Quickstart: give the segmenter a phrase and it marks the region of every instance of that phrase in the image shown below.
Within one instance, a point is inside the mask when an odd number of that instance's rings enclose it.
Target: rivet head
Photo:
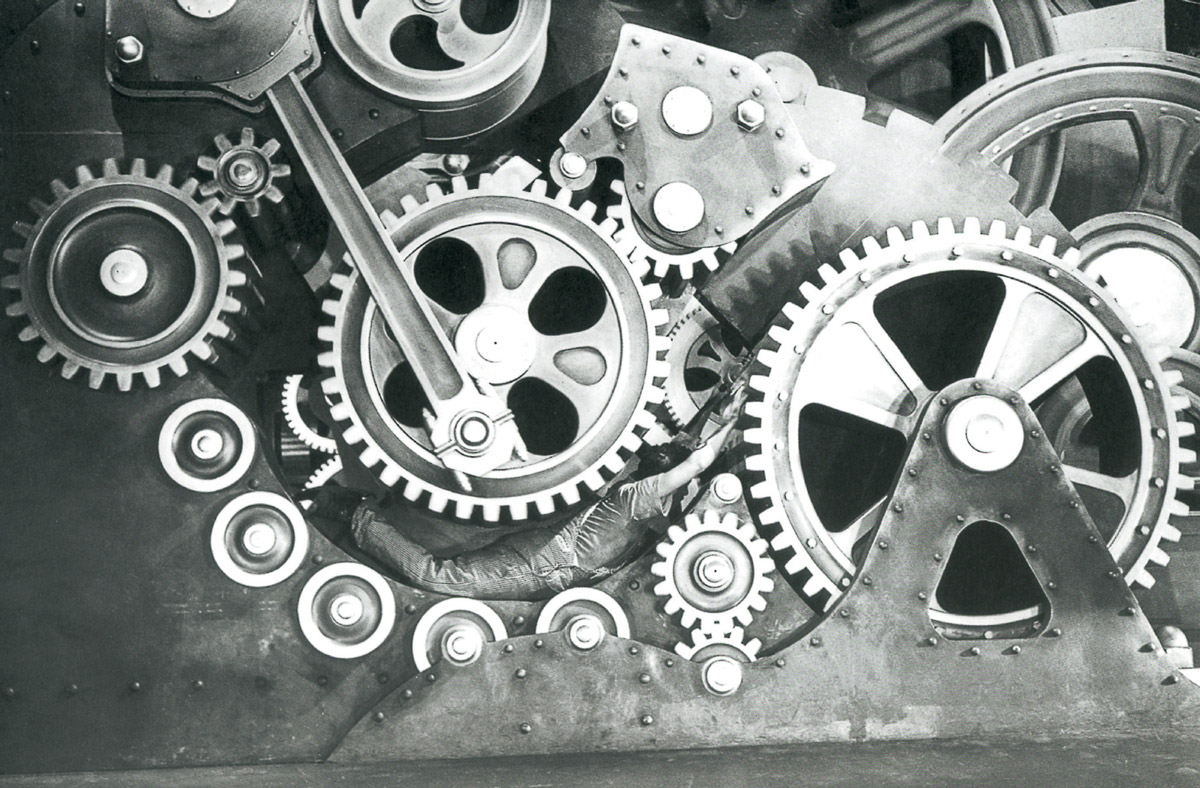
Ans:
[[[839,616],[843,618],[847,618],[850,616],[850,612],[847,608],[842,608],[839,612]]]
[[[917,593],[918,599],[923,601],[928,598],[927,592],[921,591]]]
[[[934,636],[930,636],[925,639],[925,644],[932,647],[938,645],[938,638]]]
[[[402,698],[406,700],[413,698],[413,691],[410,689],[404,689],[401,694]]]
[[[813,636],[815,637],[810,638],[809,645],[815,648],[822,646],[822,639],[819,637]]]
[[[978,656],[981,654],[981,650],[977,647],[972,646],[968,649],[967,653],[971,656]]]
[[[416,609],[415,605],[410,603],[406,605],[404,609],[407,614],[411,614],[415,613]]]
[[[641,716],[639,721],[642,726],[650,726],[654,724],[654,720],[653,716],[649,714],[646,714]]]
[[[205,682],[200,679],[194,679],[191,684],[192,688],[197,691],[205,689]],[[320,681],[318,678],[318,684]]]
[[[665,666],[669,668],[675,666],[675,659],[667,657],[664,661]]]
[[[515,671],[515,677],[518,679],[522,679],[526,678],[527,674],[527,670],[523,668],[520,668]]]
[[[524,722],[519,725],[519,729],[520,733],[525,734],[529,734],[532,730],[532,726],[526,722]]]
[[[635,591],[640,589],[640,581],[636,580],[631,580],[628,585],[630,589]]]
[[[781,657],[776,660],[775,663],[776,667],[782,668],[786,666],[786,659]]]
[[[1023,649],[1018,645],[1012,645],[1008,650],[1009,655],[1019,655]]]
[[[649,684],[651,681],[651,676],[646,673],[642,673],[639,677],[639,682],[642,684]]]
[[[79,688],[77,684],[72,683],[67,685],[64,689],[67,695],[75,695],[79,692]]]
[[[429,683],[433,683],[437,681],[437,675],[433,673],[428,673],[426,678]]]
[[[11,687],[4,687],[2,692],[4,697],[8,699],[12,699],[16,697],[16,692],[15,688]]]
[[[878,541],[878,545],[881,550],[885,550],[889,549],[889,543],[885,540],[882,539]]]
[[[141,61],[144,55],[144,47],[141,41],[137,37],[129,35],[119,38],[115,44],[115,52],[117,57],[122,63],[131,64]]]
[[[630,655],[636,655],[640,652],[637,646],[630,646],[628,650]]]
[[[1061,629],[1057,628],[1052,628],[1046,631],[1046,637],[1058,637],[1062,635]]]
[[[898,501],[893,503],[892,508],[894,512],[898,513],[902,513],[904,510],[903,504]],[[883,548],[886,549],[886,547]]]
[[[513,653],[514,649],[514,645],[510,643],[504,645],[502,649],[504,653]]]
[[[386,716],[383,711],[377,711],[373,715],[376,722],[382,722],[385,720]]]
[[[142,684],[138,681],[132,681],[129,686],[129,690],[134,693],[140,692],[142,689]]]
[[[513,623],[517,626],[523,626],[526,622],[526,617],[523,615],[518,615],[513,618]]]
[[[544,645],[544,641],[541,639],[536,639],[533,644],[535,648],[542,648]]]

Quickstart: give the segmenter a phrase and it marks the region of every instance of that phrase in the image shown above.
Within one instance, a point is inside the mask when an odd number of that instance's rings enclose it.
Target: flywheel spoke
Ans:
[[[1022,307],[1028,297],[1035,292],[1033,288],[1008,278],[1002,279],[1005,289],[1004,299],[998,312],[976,372],[976,377],[990,378],[996,375],[1001,365],[1005,352],[1018,329],[1018,320],[1021,314]]]
[[[1179,107],[1153,105],[1136,111],[1132,117],[1141,156],[1141,165],[1137,184],[1129,209],[1158,214],[1179,222],[1181,215],[1180,197],[1186,167],[1200,145],[1200,124],[1193,114]]]
[[[886,499],[880,499],[865,512],[855,519],[846,529],[832,534],[832,539],[846,555],[850,555],[856,543],[864,536],[871,532],[879,523],[885,511]]]
[[[397,27],[406,19],[424,13],[410,0],[370,0],[364,9],[362,16],[358,23],[359,29],[371,40],[371,44],[380,52],[387,53],[391,58],[391,38]]]
[[[508,36],[508,31],[490,34],[478,33],[465,24],[461,15],[461,0],[454,0],[453,6],[437,16],[437,42],[448,56],[468,65],[480,62],[495,52],[504,42]]]
[[[1107,349],[1101,341],[1093,335],[1088,335],[1087,339],[1081,344],[1068,351],[1049,366],[1019,387],[1018,392],[1027,402],[1032,402],[1074,374],[1085,364],[1092,359],[1109,355]]]
[[[929,392],[924,383],[907,358],[869,308],[856,308],[848,317],[848,321],[858,326],[865,334],[878,353],[905,387],[915,396],[919,397]]]
[[[1113,476],[1071,465],[1064,465],[1064,471],[1068,479],[1077,486],[1084,487],[1111,494],[1119,498],[1127,504],[1133,499],[1137,488],[1137,474],[1133,473],[1122,477]]]
[[[980,23],[995,31],[998,41],[1005,42],[1002,23],[991,0],[972,0],[947,3],[942,0],[911,0],[902,4],[855,23],[848,29],[852,56],[877,71],[898,63],[916,54],[930,43],[940,39],[969,23]],[[1005,47],[1005,64],[1011,67],[1012,57]]]

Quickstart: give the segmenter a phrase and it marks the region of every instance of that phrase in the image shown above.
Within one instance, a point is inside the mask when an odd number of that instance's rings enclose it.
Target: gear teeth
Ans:
[[[766,608],[764,595],[774,589],[774,582],[769,576],[773,564],[766,557],[767,546],[750,525],[740,523],[736,515],[730,512],[723,516],[710,510],[700,515],[689,513],[685,518],[685,526],[671,525],[665,539],[655,547],[660,560],[651,565],[651,573],[664,579],[654,587],[654,594],[664,598],[664,608],[669,615],[678,614],[684,628],[697,624],[705,632],[727,631],[739,623],[749,624],[755,612]],[[680,587],[678,577],[690,576],[690,572],[682,572],[675,564],[680,560],[684,546],[696,539],[705,540],[705,546],[717,550],[741,552],[749,561],[751,576],[733,580],[744,590],[742,596],[725,609],[714,611],[706,604],[695,604],[688,594],[703,594],[697,587]],[[735,566],[745,564],[734,559]]]
[[[972,237],[979,237],[983,236],[980,220],[976,217],[970,216],[964,218],[962,232],[961,234]]]
[[[1032,230],[1026,226],[1022,225],[1017,227],[1012,240],[1017,244],[1023,246],[1032,246]]]
[[[337,454],[337,445],[334,439],[321,435],[304,420],[300,410],[300,394],[304,375],[294,374],[286,377],[281,393],[281,408],[285,422],[295,437],[312,450],[327,454]]]
[[[422,499],[431,511],[449,511],[459,519],[481,517],[490,523],[508,516],[517,521],[528,518],[531,504],[539,515],[549,515],[564,505],[569,507],[582,501],[582,491],[602,487],[605,472],[618,473],[628,463],[628,456],[642,444],[645,431],[655,422],[649,407],[663,399],[662,381],[669,370],[663,357],[671,346],[665,335],[669,313],[652,307],[652,301],[662,294],[658,286],[633,281],[644,309],[651,356],[637,406],[633,408],[624,430],[588,467],[579,468],[573,479],[547,490],[486,499],[464,495],[457,487],[445,489],[426,482],[388,458],[361,422],[350,400],[342,370],[341,328],[345,319],[345,302],[358,274],[343,268],[330,277],[333,294],[322,303],[322,311],[331,317],[333,324],[318,329],[318,337],[325,345],[317,361],[324,371],[321,387],[332,402],[330,413],[345,441],[376,448],[379,452],[378,462],[368,464],[388,487],[397,486],[408,501]],[[573,193],[565,189],[549,198],[550,188],[545,180],[521,181],[520,187],[497,178],[481,178],[479,188],[457,187],[452,182],[449,196],[437,187],[425,190],[426,202],[408,194],[400,199],[400,216],[388,228],[393,235],[402,231],[411,218],[460,200],[469,200],[483,194],[505,194],[552,207],[575,222],[582,220],[594,224],[595,204],[585,204],[577,208],[568,205]],[[598,232],[617,257],[626,260],[611,232],[619,229],[617,223],[605,221]],[[630,263],[625,270],[634,271],[637,267]]]
[[[1147,569],[1143,568],[1133,574],[1130,582],[1134,585],[1145,589],[1149,589],[1154,586],[1156,581],[1153,575]]]
[[[832,284],[839,276],[838,271],[830,265],[826,264],[823,264],[818,267],[818,274],[822,281],[827,285]]]
[[[882,245],[872,236],[867,236],[863,239],[861,244],[864,252],[864,256],[872,256],[880,254],[882,251]]]
[[[1052,236],[1047,235],[1042,238],[1038,245],[1038,250],[1043,254],[1049,256],[1054,256],[1056,253],[1058,245],[1058,240]]]
[[[1077,270],[1081,259],[1081,253],[1079,249],[1075,247],[1070,247],[1064,251],[1059,260],[1060,264],[1064,269]]]
[[[631,259],[645,261],[646,271],[660,278],[666,277],[673,268],[684,282],[690,280],[701,270],[716,271],[724,258],[733,254],[738,243],[734,241],[715,247],[688,250],[676,253],[663,252],[646,243],[636,229],[624,182],[615,179],[610,185],[610,191],[619,198],[617,202],[609,206],[603,226],[612,225],[611,234],[623,248],[628,247]]]
[[[80,165],[75,168],[76,187],[70,187],[61,179],[54,179],[49,186],[55,201],[49,205],[37,199],[30,200],[30,208],[40,217],[36,226],[21,222],[13,228],[28,241],[23,248],[5,250],[4,259],[20,268],[18,275],[5,277],[1,286],[23,293],[26,283],[43,281],[36,271],[29,271],[41,263],[31,258],[37,247],[33,240],[37,234],[47,232],[47,217],[57,212],[70,209],[78,191],[85,188],[91,192],[107,188],[141,189],[159,196],[166,194],[182,212],[192,211],[200,220],[217,249],[218,280],[221,289],[214,296],[217,312],[191,337],[182,337],[161,359],[125,365],[107,360],[99,361],[87,354],[90,339],[86,334],[76,333],[77,342],[66,342],[50,333],[42,334],[42,327],[48,323],[32,310],[29,299],[19,297],[6,310],[6,315],[28,319],[29,325],[20,328],[21,341],[40,339],[43,343],[37,354],[39,361],[49,363],[62,359],[61,376],[67,379],[74,379],[80,370],[87,370],[86,381],[89,388],[100,389],[111,376],[120,392],[132,391],[135,380],[144,380],[153,388],[161,379],[159,369],[168,368],[182,375],[188,371],[184,356],[190,354],[204,361],[216,357],[209,339],[230,339],[235,334],[225,318],[232,303],[240,314],[243,305],[230,292],[252,286],[244,272],[230,267],[231,263],[243,255],[240,245],[224,243],[224,237],[235,228],[226,228],[213,223],[202,205],[195,200],[187,183],[179,187],[171,184],[172,168],[163,166],[154,178],[147,177],[145,159],[132,158],[125,173],[116,158],[107,158],[100,164],[101,174],[98,178],[88,165]]]
[[[323,463],[309,476],[304,485],[304,489],[312,489],[323,486],[332,482],[338,474],[342,473],[343,467],[341,458],[337,456],[332,456]]]
[[[952,218],[943,217],[937,220],[937,234],[942,236],[955,235],[958,233]]]
[[[1000,220],[994,220],[989,224],[988,237],[994,239],[1007,240],[1008,236],[1007,226],[1005,222]]]
[[[1169,523],[1165,523],[1161,530],[1161,539],[1174,543],[1178,543],[1182,537],[1182,533],[1180,529]],[[1187,514],[1191,514],[1190,510]]]
[[[675,647],[675,652],[686,660],[703,661],[707,656],[722,653],[728,654],[737,653],[747,662],[755,661],[762,645],[760,640],[756,638],[746,641],[743,627],[734,627],[729,632],[713,633],[700,630],[690,631],[691,643],[680,642]]]

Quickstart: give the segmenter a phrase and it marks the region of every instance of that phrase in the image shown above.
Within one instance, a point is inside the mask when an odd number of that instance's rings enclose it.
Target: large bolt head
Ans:
[[[581,155],[574,152],[567,152],[562,155],[559,162],[559,169],[563,176],[570,179],[575,179],[583,176],[587,169],[588,161]]]
[[[143,59],[144,49],[142,42],[136,36],[125,36],[118,39],[115,44],[115,52],[119,60],[124,63],[129,64],[138,62]]]
[[[365,607],[362,600],[354,594],[348,593],[343,593],[334,598],[329,606],[329,616],[332,621],[342,627],[349,627],[358,623],[366,613]]]
[[[483,646],[483,636],[478,628],[467,625],[453,626],[446,631],[442,639],[441,648],[443,656],[449,661],[455,664],[462,665],[468,664],[474,661],[480,656]]]
[[[740,663],[730,656],[714,656],[705,662],[702,671],[702,678],[705,688],[713,694],[721,696],[729,695],[737,691],[742,681],[742,668]]]
[[[762,104],[754,100],[745,100],[737,105],[736,116],[739,127],[748,132],[753,132],[765,123],[765,109]]]
[[[684,233],[696,228],[703,220],[705,208],[704,200],[699,191],[689,184],[681,182],[672,182],[664,185],[656,193],[653,199],[652,208],[656,220],[667,232]]]
[[[741,496],[742,490],[741,484],[737,476],[731,473],[722,473],[713,480],[711,490],[714,496],[720,501],[724,503],[731,503],[737,500]]]
[[[635,105],[627,101],[619,101],[613,105],[611,112],[611,117],[613,125],[621,131],[628,131],[636,126],[639,118],[638,109]]]
[[[582,650],[590,650],[598,646],[604,637],[605,631],[601,622],[596,616],[585,614],[574,617],[568,624],[567,629],[568,641],[576,648]]]

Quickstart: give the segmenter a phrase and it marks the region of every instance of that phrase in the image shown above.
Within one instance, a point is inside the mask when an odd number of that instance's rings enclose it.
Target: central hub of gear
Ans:
[[[362,599],[352,593],[343,593],[333,599],[329,607],[330,619],[341,627],[350,627],[358,623],[364,617],[365,609]]]
[[[245,151],[239,150],[232,153],[223,164],[222,171],[228,186],[240,193],[247,193],[256,191],[264,185],[269,172],[269,166],[256,151]]]
[[[1008,467],[1016,459],[1024,445],[1024,436],[1019,417],[1009,404],[994,396],[978,395],[966,399],[956,404],[947,417],[945,424],[946,441],[952,455],[961,463],[974,470],[992,472]]]
[[[482,651],[484,639],[483,635],[477,627],[464,624],[448,629],[442,639],[441,648],[443,656],[452,663],[460,665],[469,664],[479,657]]]
[[[246,528],[242,536],[242,546],[249,555],[262,556],[270,552],[275,547],[277,540],[275,530],[269,525],[265,523],[254,523]]]
[[[149,273],[147,262],[141,254],[131,249],[117,249],[107,255],[101,264],[99,273],[101,284],[107,292],[120,297],[127,297],[137,294],[145,287]]]
[[[585,614],[577,616],[570,621],[567,627],[567,634],[569,642],[575,647],[581,650],[589,650],[598,646],[604,636],[605,632],[602,622],[595,615]]]
[[[534,328],[521,313],[511,307],[488,305],[475,310],[462,321],[455,336],[455,347],[460,357],[469,368],[492,385],[509,384],[528,372],[534,360],[537,344]]]
[[[455,442],[462,451],[469,453],[481,452],[491,444],[495,436],[494,428],[491,421],[486,415],[476,412],[469,412],[459,416],[454,426],[454,433]]]
[[[723,553],[718,551],[711,551],[705,553],[698,558],[693,567],[693,574],[697,585],[704,589],[719,592],[724,590],[732,584],[735,574],[735,568],[731,559]]]
[[[211,460],[220,455],[224,448],[224,438],[217,430],[205,428],[196,431],[190,442],[190,450],[194,457],[201,460]]]

